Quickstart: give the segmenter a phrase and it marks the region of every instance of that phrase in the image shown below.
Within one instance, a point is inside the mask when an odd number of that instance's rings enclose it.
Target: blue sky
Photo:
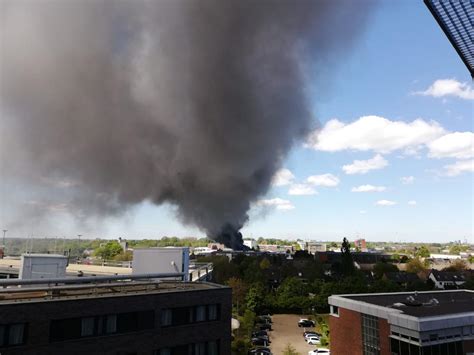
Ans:
[[[269,193],[252,208],[250,221],[243,230],[244,236],[297,239],[339,240],[343,237],[364,237],[369,240],[441,242],[466,239],[473,243],[473,221],[472,130],[474,93],[468,72],[422,1],[404,0],[400,1],[380,1],[363,35],[352,50],[344,53],[329,88],[322,98],[315,93],[312,99],[315,117],[322,128],[317,140],[311,139],[294,147],[282,166],[288,171],[277,179]],[[112,237],[123,236],[145,238],[167,236],[205,236],[199,230],[181,224],[175,217],[172,206],[154,206],[144,203],[128,213],[124,218],[107,220],[103,230],[92,232]],[[57,228],[68,229],[69,222],[65,218]]]

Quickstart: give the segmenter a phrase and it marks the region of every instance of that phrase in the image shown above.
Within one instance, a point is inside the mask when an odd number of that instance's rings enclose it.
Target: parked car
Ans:
[[[271,343],[271,342],[268,335],[261,335],[259,336],[252,336],[252,338],[256,338],[265,340],[267,343]]]
[[[249,355],[272,355],[272,353],[269,348],[263,347],[261,348],[253,349],[248,352]]]
[[[303,328],[313,327],[315,326],[315,322],[311,320],[307,319],[300,319],[298,323],[298,327],[305,327]]]
[[[321,337],[320,335],[314,334],[308,334],[304,337],[305,339],[306,340],[307,340],[312,337],[314,337],[320,339]]]
[[[309,335],[315,335],[319,337],[323,336],[319,333],[315,331],[307,331],[309,330],[305,331],[304,330],[303,335],[305,338]]]
[[[306,338],[307,343],[311,345],[315,345],[320,344],[320,338],[316,336],[310,336]]]
[[[309,355],[330,355],[330,350],[328,349],[314,349],[316,350],[309,351],[308,354]]]
[[[267,336],[268,336],[268,332],[265,330],[260,330],[252,332],[252,337]]]
[[[267,315],[262,315],[264,316],[259,316],[258,315],[257,320],[261,320],[267,323],[273,323],[272,319],[273,318]]]
[[[265,323],[267,324],[258,324],[259,331],[260,330],[267,330],[271,331],[272,329],[272,327],[270,323]]]
[[[265,347],[269,345],[268,341],[266,339],[260,338],[252,338],[251,342],[252,342],[253,345],[263,346]]]

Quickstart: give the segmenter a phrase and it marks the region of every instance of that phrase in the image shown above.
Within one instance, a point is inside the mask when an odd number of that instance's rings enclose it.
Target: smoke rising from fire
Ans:
[[[16,191],[9,184],[22,184],[28,188],[20,194],[35,206],[45,206],[34,199],[47,198],[49,205],[68,206],[68,211],[77,217],[117,215],[142,202],[167,203],[177,206],[177,213],[183,223],[194,225],[219,241],[223,229],[236,232],[247,222],[250,205],[267,192],[273,175],[292,146],[306,135],[314,122],[311,112],[309,94],[324,92],[335,62],[346,56],[352,42],[366,21],[369,2],[316,0],[228,0],[151,1],[5,0],[1,4],[1,134],[2,194],[11,200]],[[48,209],[37,208],[34,213],[47,213]],[[25,210],[17,206],[17,218]],[[232,246],[241,243],[221,240]],[[13,214],[5,213],[5,219],[14,218]]]

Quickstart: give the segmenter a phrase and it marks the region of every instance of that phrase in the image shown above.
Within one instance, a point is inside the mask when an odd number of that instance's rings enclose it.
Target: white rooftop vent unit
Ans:
[[[66,270],[68,263],[68,258],[67,256],[52,254],[23,254],[21,258],[21,262],[19,278],[27,280],[32,279],[43,279],[64,278],[66,275]]]
[[[133,253],[132,274],[145,274],[168,273],[184,273],[184,280],[188,282],[189,276],[189,248],[185,247],[164,247],[162,248],[144,248],[134,249]]]

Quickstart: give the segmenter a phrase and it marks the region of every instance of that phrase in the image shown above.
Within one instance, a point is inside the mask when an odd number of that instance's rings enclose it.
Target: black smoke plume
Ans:
[[[45,0],[2,0],[1,5],[1,136],[2,224],[7,225],[21,219],[22,224],[60,209],[82,219],[120,214],[143,201],[175,204],[181,222],[195,226],[229,246],[237,247],[242,243],[237,230],[247,222],[250,205],[267,192],[273,175],[294,143],[304,138],[314,123],[311,106],[326,90],[336,63],[347,56],[351,43],[366,21],[369,1],[305,0]]]

